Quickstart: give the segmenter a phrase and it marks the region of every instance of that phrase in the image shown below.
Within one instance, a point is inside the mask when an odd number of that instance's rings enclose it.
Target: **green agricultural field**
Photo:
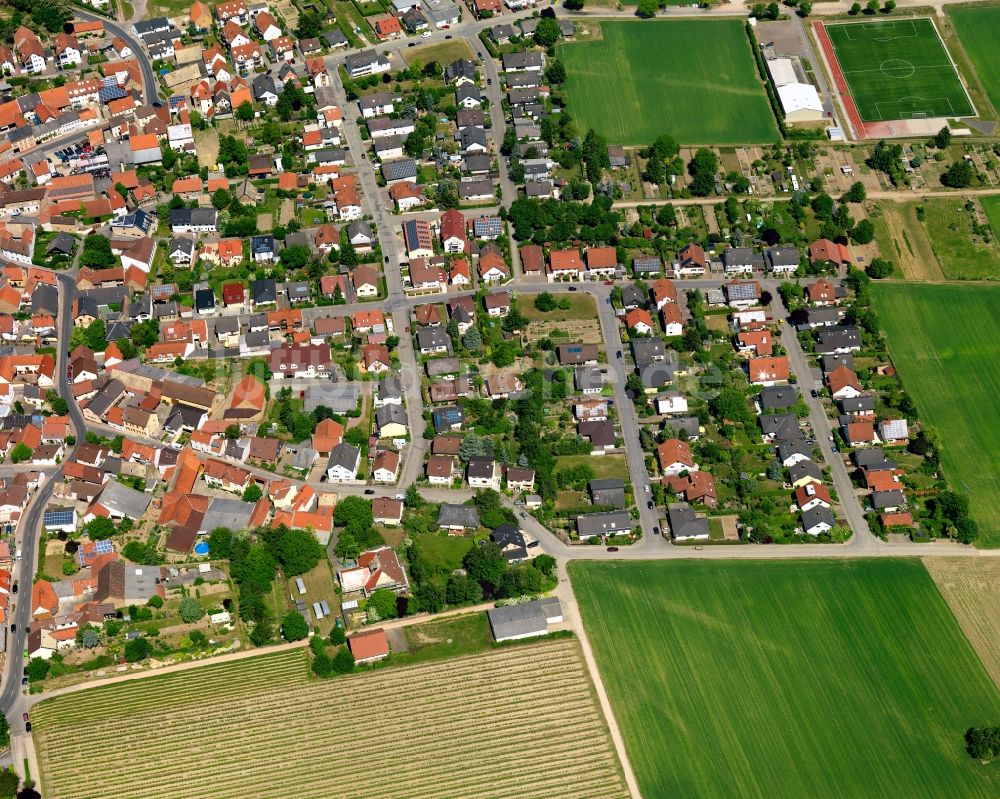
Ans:
[[[1000,287],[973,285],[882,284],[876,286],[876,308],[888,338],[889,352],[924,421],[938,431],[943,442],[943,468],[952,488],[969,492],[972,514],[980,525],[980,546],[1000,547],[1000,426],[1000,369],[996,368],[1000,351]]]
[[[839,24],[825,26],[840,66],[862,119],[866,121],[883,121],[921,117],[958,117],[975,115],[974,110],[949,56],[930,19],[910,19],[906,20]]]
[[[1000,114],[1000,49],[996,44],[1000,35],[1000,6],[977,5],[975,6],[948,7],[948,14],[964,50],[971,61],[979,80],[996,112]]]
[[[568,106],[582,133],[593,127],[611,142],[626,145],[647,145],[661,134],[670,134],[683,144],[771,143],[778,138],[777,126],[758,75],[743,23],[733,20],[673,20],[669,21],[617,21],[600,23],[604,39],[563,44],[558,53],[566,67]]]
[[[1000,769],[975,764],[964,751],[963,733],[970,725],[1000,717],[1000,696],[923,566],[917,560],[865,560],[698,562],[572,562],[569,569],[582,616],[644,797],[824,797],[937,799],[1000,796]]]
[[[984,196],[980,198],[980,203],[986,216],[995,238],[1000,241],[1000,196]]]

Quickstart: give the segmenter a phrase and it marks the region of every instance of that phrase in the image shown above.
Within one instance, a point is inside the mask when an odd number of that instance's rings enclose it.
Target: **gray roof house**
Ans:
[[[142,519],[152,499],[142,492],[134,490],[115,480],[108,482],[96,502],[110,512],[113,517],[123,518],[127,517],[134,520]]]
[[[473,506],[448,503],[443,503],[439,508],[438,527],[452,530],[469,529],[475,529],[479,527],[480,523],[477,509]]]
[[[862,347],[862,338],[860,330],[855,325],[822,329],[817,333],[816,352],[822,355],[831,354],[844,354],[854,351],[859,351]]]
[[[835,525],[835,517],[831,510],[821,505],[817,505],[801,513],[803,529],[807,534],[815,536],[828,531]]]
[[[801,435],[798,419],[795,414],[787,413],[764,415],[759,417],[761,427],[764,438],[770,441],[789,441],[799,439]]]
[[[596,536],[626,534],[630,532],[634,524],[629,514],[623,511],[611,511],[607,512],[590,514],[577,516],[576,521],[578,536],[582,541]]]
[[[541,636],[547,634],[549,623],[559,623],[563,619],[561,607],[558,598],[552,597],[517,605],[510,605],[489,609],[487,613],[491,629],[497,642]]]
[[[612,507],[624,510],[625,504],[624,480],[620,478],[606,478],[604,479],[594,479],[588,482],[588,488],[594,505]]]
[[[694,540],[707,540],[709,536],[708,519],[697,515],[688,503],[675,503],[668,506],[668,516],[672,537],[677,541]]]
[[[795,404],[798,399],[798,392],[794,386],[782,386],[766,387],[761,390],[757,400],[757,404],[761,411],[779,410],[791,407]]]

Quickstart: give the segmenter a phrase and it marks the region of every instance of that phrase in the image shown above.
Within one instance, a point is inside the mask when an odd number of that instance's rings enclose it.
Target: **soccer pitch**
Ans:
[[[605,136],[611,144],[650,145],[659,135],[669,134],[683,144],[713,145],[773,142],[780,136],[755,64],[743,23],[735,20],[686,19],[663,21],[601,21],[602,39],[561,44],[558,53],[568,72],[565,85],[569,111],[576,119],[581,138],[590,127]]]
[[[863,121],[884,121],[920,118],[974,116],[975,111],[950,58],[931,20],[919,19],[826,25],[826,30],[834,48],[839,65]]]

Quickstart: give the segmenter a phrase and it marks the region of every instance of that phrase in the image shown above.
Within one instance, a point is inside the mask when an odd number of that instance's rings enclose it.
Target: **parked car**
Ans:
[[[424,31],[421,35],[422,38],[430,38],[433,34],[429,31]]]
[[[15,634],[17,629],[17,627],[16,623],[12,623],[10,626],[11,634]]]
[[[652,500],[648,500],[647,503],[647,508],[649,509],[653,509],[654,507],[654,503]]]
[[[578,290],[576,286],[569,286],[568,289],[569,291],[574,292]]]
[[[619,547],[615,546],[608,546],[607,549],[608,552],[617,552],[619,551]]]
[[[12,586],[12,593],[17,594],[19,589],[18,584],[16,581],[15,581]]]
[[[364,490],[364,494],[367,495],[374,495],[375,492],[374,489],[369,488]]]
[[[623,356],[623,354],[621,350],[618,350],[617,353],[617,359],[621,360]]]
[[[653,534],[656,535],[660,535],[661,533],[660,528],[658,527],[654,527],[653,530]]]
[[[25,732],[27,733],[31,733],[32,727],[32,725],[30,721],[29,721],[25,723]]]

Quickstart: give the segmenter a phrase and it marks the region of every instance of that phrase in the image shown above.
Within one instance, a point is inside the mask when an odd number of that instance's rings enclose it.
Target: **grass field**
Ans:
[[[463,58],[476,61],[475,56],[465,39],[455,39],[455,40],[404,50],[403,55],[408,67],[418,61],[425,66],[432,62],[437,62],[444,67],[456,60]]]
[[[995,111],[1000,114],[1000,50],[997,46],[997,38],[1000,33],[1000,6],[977,5],[946,8],[965,53],[969,58],[986,93]]]
[[[942,281],[944,274],[924,227],[916,217],[917,202],[883,202],[878,205],[879,213],[871,218],[875,226],[876,239],[882,256],[890,260],[896,267],[896,276],[914,280]]]
[[[945,277],[951,279],[995,279],[1000,277],[1000,252],[995,239],[988,242],[973,234],[972,225],[974,217],[965,207],[965,202],[959,198],[929,200],[925,205],[925,215],[923,223]],[[999,208],[995,203],[996,198],[986,198],[995,202],[990,209],[995,216]]]
[[[1000,287],[977,285],[877,285],[876,308],[888,339],[889,351],[906,387],[915,400],[923,422],[938,430],[943,442],[942,461],[945,474],[954,489],[969,492],[972,514],[980,525],[980,546],[1000,547],[1000,428],[996,423],[1000,413],[1000,369],[996,369],[1000,348],[1000,318],[995,311],[1000,307]]]
[[[965,754],[963,736],[967,727],[1000,716],[1000,696],[919,560],[882,559],[865,561],[641,562],[570,563],[570,573],[586,627],[644,797],[908,797],[912,799],[995,797],[1000,793],[1000,769],[982,767]]]
[[[573,455],[559,456],[555,458],[555,472],[562,471],[574,468],[581,465],[586,465],[592,468],[597,478],[605,478],[618,477],[628,480],[628,475],[625,456],[612,454],[596,457],[589,455]]]
[[[721,144],[770,143],[778,138],[777,126],[758,76],[743,23],[733,20],[602,21],[603,39],[561,45],[558,52],[567,70],[566,90],[569,110],[577,120],[581,135],[593,127],[612,143],[627,145],[649,144],[660,134],[670,134],[683,144]]]
[[[929,19],[904,20],[826,25],[826,29],[835,50],[836,56],[863,121],[880,121],[918,117],[952,117],[971,116],[975,112],[937,31]]]
[[[305,649],[254,658],[68,694],[42,703],[33,709],[34,737],[41,765],[43,794],[64,799],[174,799],[335,796],[339,799],[468,799],[548,797],[611,799],[628,794],[576,640],[553,640],[437,662],[378,670],[325,681],[309,680]]]
[[[963,557],[955,558],[930,557],[923,559],[924,564],[959,623],[995,684],[1000,688],[1000,560],[993,558],[972,559]]]
[[[537,309],[534,304],[534,297],[530,295],[522,295],[519,304],[519,310],[530,321],[560,322],[582,320],[596,320],[597,314],[595,299],[585,292],[556,292],[550,292],[557,302],[567,301],[569,305],[568,309],[557,308],[551,311],[544,312]]]

